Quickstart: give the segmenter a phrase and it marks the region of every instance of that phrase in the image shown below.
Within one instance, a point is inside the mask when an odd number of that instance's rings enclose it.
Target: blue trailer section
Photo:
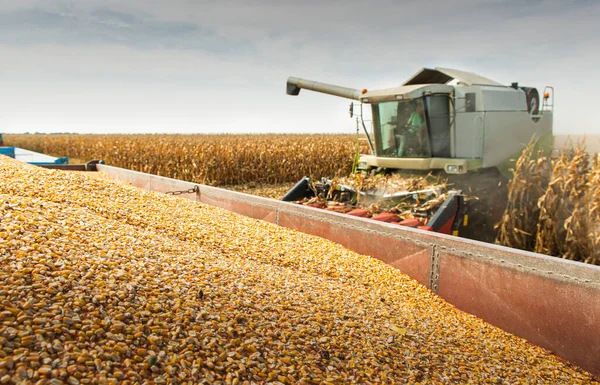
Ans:
[[[71,171],[97,171],[96,165],[105,163],[101,160],[94,160],[90,161],[85,164],[69,164],[69,160],[68,157],[54,157],[17,147],[0,146],[0,156],[7,156],[23,162],[49,169],[55,169]]]
[[[4,155],[13,158],[15,158],[15,147],[0,147],[0,155]]]
[[[36,165],[57,164],[69,164],[68,157],[62,157],[58,158],[35,152],[17,147],[0,147],[0,155],[4,155],[24,162]]]

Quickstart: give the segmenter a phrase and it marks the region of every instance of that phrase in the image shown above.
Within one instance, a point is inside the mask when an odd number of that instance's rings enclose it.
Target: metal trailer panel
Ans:
[[[491,167],[496,166],[504,162],[512,156],[518,155],[534,137],[539,139],[552,132],[552,114],[544,114],[537,122],[532,119],[530,114],[526,111],[498,112],[485,112],[484,134],[483,167]]]
[[[501,325],[504,330],[522,337],[539,346],[545,347],[559,355],[568,358],[585,368],[598,374],[598,358],[600,354],[598,333],[582,333],[582,330],[590,331],[600,323],[600,298],[598,290],[578,284],[578,277],[563,273],[563,281],[558,286],[551,270],[542,273],[541,278],[530,266],[522,265],[517,269],[511,269],[495,263],[488,263],[457,256],[450,253],[440,253],[440,277],[438,294],[456,307],[475,315],[491,323]],[[499,259],[501,264],[512,264],[509,260]],[[561,340],[557,340],[557,335],[561,335]],[[572,357],[577,357],[577,363]]]
[[[68,163],[68,158],[58,158],[35,152],[21,148],[16,147],[14,150],[15,159],[32,164],[38,164],[57,163],[55,164],[64,163]]]
[[[9,156],[7,157],[15,158],[15,148],[17,147],[8,147],[0,146],[0,155]]]
[[[521,89],[515,89],[511,87],[481,87],[482,102],[482,109],[485,111],[521,111],[528,112],[527,100],[525,92]]]
[[[547,349],[595,374],[600,375],[600,330],[597,326],[600,322],[600,267],[455,237],[358,218],[290,203],[199,185],[198,193],[181,195],[182,197],[207,203],[258,219],[332,240],[351,250],[379,259],[397,268],[425,285],[460,310],[473,314],[494,325]],[[161,192],[192,189],[196,184],[99,164],[98,171],[105,172],[114,178],[145,189]]]
[[[481,112],[463,112],[455,114],[455,153],[457,158],[467,158],[471,159],[476,158],[483,158],[484,129],[485,113]]]

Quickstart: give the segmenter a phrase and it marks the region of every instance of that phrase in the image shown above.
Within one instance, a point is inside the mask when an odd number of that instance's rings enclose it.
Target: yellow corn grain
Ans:
[[[596,383],[589,374],[543,350],[456,309],[407,276],[377,260],[348,251],[335,243],[195,202],[151,192],[85,175],[42,169],[9,160],[0,160],[0,302],[3,306],[0,327],[0,383],[82,384],[86,383],[225,384],[279,383],[288,384],[351,384],[460,383],[548,384]],[[23,337],[37,336],[23,347]]]

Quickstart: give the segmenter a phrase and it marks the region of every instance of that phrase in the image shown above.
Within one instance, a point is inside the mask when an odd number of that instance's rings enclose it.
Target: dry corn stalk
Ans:
[[[84,160],[101,159],[110,165],[183,180],[219,186],[252,183],[271,184],[297,181],[304,176],[319,177],[325,175],[329,177],[348,175],[351,171],[356,149],[356,137],[352,135],[287,135],[281,134],[247,135],[222,134],[218,135],[5,135],[5,145],[17,146],[57,156],[66,156]],[[369,149],[364,143],[361,147],[362,154]]]
[[[331,186],[326,197],[322,198],[301,199],[298,203],[340,212],[347,212],[355,208],[368,209],[369,217],[383,212],[397,214],[401,220],[412,218],[416,215],[422,218],[422,221],[426,223],[428,216],[427,212],[433,212],[437,208],[441,206],[448,196],[447,182],[439,177],[434,178],[430,175],[411,177],[396,174],[367,176],[362,173],[358,173],[342,178],[336,178],[331,181]],[[356,194],[356,200],[340,203],[333,194],[334,190],[341,185],[350,187],[359,192],[368,193],[368,195]],[[414,199],[412,194],[392,199],[384,197],[384,194],[389,194],[420,191],[422,190],[431,190],[434,194]],[[317,194],[313,186],[313,191]]]
[[[600,265],[600,155],[596,154],[594,158],[593,167],[588,180],[587,198],[586,200],[587,208],[585,217],[587,225],[588,251],[588,255],[584,262],[594,264]]]
[[[384,175],[366,176],[361,173],[357,173],[344,178],[336,178],[336,183],[353,187],[356,191],[371,192],[382,194],[390,194],[405,191],[415,191],[439,187],[445,189],[447,182],[440,177],[434,177],[430,174],[422,176],[417,176],[409,177],[399,174],[390,174]]]
[[[589,181],[591,169],[590,158],[583,143],[580,143],[575,150],[573,158],[569,166],[565,187],[567,198],[566,202],[563,201],[563,206],[570,214],[564,223],[565,236],[563,253],[560,256],[567,259],[576,260],[586,260],[590,250],[588,234],[588,211],[590,206],[589,193],[590,184]]]
[[[534,140],[523,150],[522,155],[517,159],[513,173],[513,177],[508,186],[508,202],[507,207],[500,223],[496,225],[498,232],[497,243],[507,246],[531,251],[535,246],[536,232],[539,216],[538,199],[543,193],[547,184],[547,177],[549,170],[548,160],[538,154],[534,157]]]
[[[553,163],[551,179],[545,192],[540,198],[537,204],[539,211],[539,218],[537,229],[535,248],[536,252],[554,256],[558,256],[563,255],[565,234],[564,223],[568,215],[565,205],[568,195],[565,188],[568,178],[569,165],[573,159],[564,151]]]
[[[598,250],[600,231],[598,225],[600,218],[600,192],[598,188],[600,180],[600,162],[597,155],[592,162],[583,142],[576,145],[569,142],[554,158],[541,158],[535,163],[530,159],[531,151],[526,149],[518,160],[513,179],[509,185],[509,204],[502,221],[499,225],[499,234],[496,242],[504,245],[583,262],[599,264]],[[536,202],[535,208],[531,203]]]

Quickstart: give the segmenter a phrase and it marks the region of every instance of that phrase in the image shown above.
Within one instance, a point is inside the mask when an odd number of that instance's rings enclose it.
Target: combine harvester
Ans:
[[[404,272],[459,309],[546,349],[595,374],[600,374],[600,267],[443,234],[356,217],[288,202],[280,201],[110,166],[98,160],[82,165],[59,164],[51,161],[39,165],[43,167],[80,171],[98,171],[107,174],[115,180],[152,191],[169,194],[215,206],[253,218],[331,240],[353,251],[376,258]],[[466,165],[470,168],[468,161],[458,160],[447,165]],[[528,119],[536,119],[526,111],[522,111]],[[522,98],[527,93],[514,89]],[[505,89],[497,92],[513,92]],[[486,164],[484,159],[476,162]]]
[[[542,105],[536,88],[520,87],[517,82],[507,86],[476,74],[453,69],[437,68],[433,69],[423,68],[398,87],[372,91],[353,89],[292,77],[288,78],[286,91],[288,95],[297,95],[304,89],[354,100],[360,103],[360,121],[371,151],[371,155],[359,155],[358,169],[371,174],[382,171],[397,172],[407,176],[431,174],[445,177],[456,190],[431,218],[432,225],[420,228],[494,243],[496,233],[493,226],[499,222],[507,203],[507,185],[510,169],[528,142],[535,138],[539,149],[548,152],[552,149],[553,87],[545,87]],[[283,199],[289,201],[297,200],[314,194],[307,180],[301,180]],[[465,220],[466,209],[462,201],[458,202],[461,193],[478,198],[469,202],[470,224]],[[370,105],[373,125],[372,129],[367,129],[362,113],[364,104]],[[351,118],[355,109],[352,102],[350,112]]]

